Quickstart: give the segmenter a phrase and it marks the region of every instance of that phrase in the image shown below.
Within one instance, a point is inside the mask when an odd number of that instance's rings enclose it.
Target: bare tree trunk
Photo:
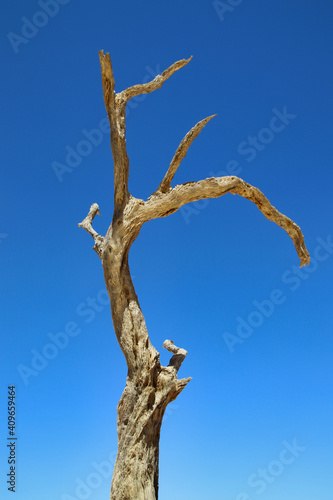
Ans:
[[[152,361],[150,368],[141,373],[137,372],[127,377],[126,386],[118,405],[118,451],[111,488],[111,499],[124,499],[153,500],[158,498],[159,456],[159,443],[162,420],[167,404],[176,397],[182,388],[176,388],[175,377],[173,373],[160,365],[158,354]],[[141,315],[135,303],[131,305],[131,320],[141,322]],[[155,356],[153,347],[150,355]]]
[[[173,361],[169,367],[162,367],[159,360],[160,355],[152,345],[149,338],[144,318],[132,283],[128,263],[128,256],[125,250],[128,241],[133,242],[139,231],[137,226],[131,224],[131,230],[122,216],[122,224],[118,224],[117,215],[111,224],[114,228],[107,238],[108,243],[104,250],[102,260],[106,284],[110,298],[113,323],[118,341],[127,361],[128,372],[126,386],[118,405],[118,449],[111,489],[111,500],[123,499],[153,500],[158,498],[158,480],[159,442],[162,420],[167,404],[175,398],[191,379],[177,380],[177,372],[180,365]],[[137,213],[137,207],[133,200],[127,204],[127,214]],[[179,363],[184,359],[186,352],[173,346],[177,353]]]
[[[114,163],[114,213],[112,222],[105,236],[99,235],[92,227],[92,221],[100,209],[96,203],[92,205],[87,216],[80,224],[95,240],[94,249],[102,261],[106,286],[110,298],[113,323],[116,336],[127,363],[128,372],[126,386],[118,405],[118,450],[111,488],[111,500],[156,500],[158,496],[158,482],[159,442],[162,419],[168,404],[176,398],[192,378],[178,379],[177,373],[187,354],[186,350],[176,347],[172,340],[165,340],[162,346],[173,354],[167,367],[160,365],[159,353],[151,344],[142,312],[137,298],[129,271],[128,258],[130,247],[137,237],[143,224],[154,218],[163,217],[175,212],[184,204],[201,199],[216,198],[228,193],[237,194],[255,203],[264,216],[284,229],[293,241],[302,266],[309,263],[309,257],[300,228],[290,219],[276,210],[259,190],[237,177],[229,176],[187,183],[171,188],[171,183],[176,172],[193,141],[213,116],[206,118],[195,125],[181,142],[169,167],[157,190],[145,201],[132,197],[128,191],[129,161],[126,150],[125,129],[125,111],[127,102],[134,96],[158,89],[173,73],[187,64],[190,60],[178,61],[149,83],[134,86],[116,94],[110,56],[100,51],[104,100],[111,127],[111,146]]]

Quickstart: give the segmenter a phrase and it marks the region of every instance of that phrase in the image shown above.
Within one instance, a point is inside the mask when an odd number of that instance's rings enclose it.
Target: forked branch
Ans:
[[[115,213],[116,217],[120,215],[129,198],[128,184],[129,174],[129,161],[127,153],[125,136],[126,130],[125,116],[126,114],[126,104],[132,98],[138,95],[151,92],[162,87],[163,83],[179,69],[185,66],[191,59],[184,59],[176,62],[164,71],[161,75],[157,75],[153,80],[147,83],[135,85],[116,94],[115,91],[115,82],[109,53],[104,54],[102,50],[99,53],[102,76],[103,93],[105,105],[110,124],[111,134],[111,146],[114,163],[114,187]]]
[[[219,197],[227,193],[237,194],[255,203],[264,216],[284,229],[291,238],[299,256],[301,266],[308,264],[310,259],[301,230],[293,221],[278,211],[268,200],[261,191],[237,177],[231,176],[212,178],[195,182],[190,182],[171,188],[171,183],[178,168],[185,157],[190,146],[203,128],[215,115],[212,115],[197,123],[186,135],[179,145],[168,169],[157,190],[149,198],[146,202],[140,201],[135,212],[135,224],[141,226],[145,222],[154,218],[163,217],[175,212],[182,206],[188,203],[202,199]],[[128,188],[129,162],[126,149],[125,130],[125,112],[126,104],[131,98],[144,93],[149,93],[161,87],[170,76],[189,62],[191,58],[178,61],[165,70],[162,74],[156,76],[151,82],[132,86],[116,95],[115,86],[110,56],[99,51],[101,65],[104,100],[110,122],[111,132],[111,145],[114,161],[115,210],[114,215],[114,220],[123,219],[125,206],[130,199]],[[80,225],[86,229],[95,240],[95,249],[100,256],[103,238],[92,229],[91,222],[97,211],[92,210],[93,204],[87,217]]]

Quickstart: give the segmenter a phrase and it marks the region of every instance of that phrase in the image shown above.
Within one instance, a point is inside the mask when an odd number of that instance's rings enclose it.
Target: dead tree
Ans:
[[[219,197],[228,193],[237,194],[255,203],[264,216],[284,229],[293,241],[302,266],[309,263],[309,257],[300,228],[290,219],[275,209],[260,190],[234,176],[213,178],[171,186],[173,178],[193,141],[213,116],[209,116],[196,124],[182,140],[158,188],[146,201],[133,197],[128,191],[129,165],[125,136],[125,117],[126,105],[131,98],[159,89],[170,76],[188,63],[191,59],[178,61],[148,83],[135,85],[116,94],[110,54],[99,51],[104,99],[111,130],[111,144],[114,166],[114,212],[112,222],[105,236],[99,235],[92,227],[93,218],[99,213],[99,207],[95,202],[90,208],[88,215],[80,224],[95,240],[94,249],[102,262],[107,290],[110,298],[113,323],[116,336],[127,363],[128,372],[125,388],[118,405],[117,429],[118,433],[118,450],[111,487],[111,500],[154,500],[158,498],[159,450],[160,427],[167,405],[176,398],[192,378],[178,378],[177,373],[187,353],[185,349],[177,347],[171,340],[165,340],[162,346],[173,354],[168,366],[162,366],[159,359],[160,354],[151,343],[145,322],[131,278],[128,260],[130,247],[137,237],[143,224],[155,218],[164,217],[174,213],[183,205],[202,199]]]

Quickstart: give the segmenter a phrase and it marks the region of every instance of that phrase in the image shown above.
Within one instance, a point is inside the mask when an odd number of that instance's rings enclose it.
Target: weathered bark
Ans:
[[[301,230],[293,221],[276,210],[258,189],[236,177],[230,176],[186,183],[172,188],[170,183],[193,141],[213,116],[206,118],[193,127],[181,142],[169,167],[157,190],[145,201],[132,197],[128,189],[129,167],[125,135],[125,105],[132,97],[158,89],[173,73],[187,64],[190,59],[177,62],[150,82],[132,87],[116,94],[110,56],[100,51],[104,100],[111,127],[111,146],[114,164],[114,216],[105,237],[98,234],[92,227],[93,218],[100,212],[96,202],[92,205],[87,216],[80,224],[95,240],[94,249],[102,261],[106,286],[110,298],[112,318],[116,337],[126,360],[128,369],[126,385],[118,406],[118,450],[111,488],[111,500],[154,500],[158,498],[158,470],[160,429],[166,406],[179,395],[191,378],[178,379],[177,373],[187,353],[184,349],[176,347],[171,340],[166,340],[162,346],[173,354],[167,367],[160,365],[159,353],[150,342],[144,319],[132,281],[128,263],[129,250],[144,223],[154,218],[163,217],[175,212],[184,204],[201,199],[219,197],[227,193],[238,194],[255,203],[264,216],[284,229],[293,241],[302,266],[309,263],[309,257]]]

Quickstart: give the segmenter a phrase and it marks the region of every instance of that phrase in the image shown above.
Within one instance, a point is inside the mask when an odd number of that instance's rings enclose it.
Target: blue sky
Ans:
[[[312,260],[309,268],[299,270],[297,253],[285,232],[269,221],[248,201],[230,194],[216,200],[195,203],[169,217],[145,224],[130,253],[130,267],[151,338],[166,365],[170,355],[161,349],[166,337],[189,351],[178,375],[194,379],[167,411],[160,437],[160,499],[273,500],[330,500],[332,489],[332,323],[331,304],[333,248],[332,215],[332,3],[323,0],[265,1],[254,0],[139,2],[18,1],[3,3],[1,19],[2,47],[2,159],[0,247],[1,257],[1,397],[0,497],[11,498],[4,479],[9,470],[7,439],[7,385],[16,385],[17,427],[17,500],[103,500],[108,497],[116,448],[116,406],[125,384],[126,365],[114,335],[100,261],[91,248],[93,241],[78,225],[93,202],[98,202],[102,216],[94,220],[96,230],[104,235],[111,220],[113,207],[112,159],[105,117],[98,53],[102,49],[111,53],[117,91],[154,77],[174,62],[193,55],[192,61],[165,83],[162,89],[129,104],[127,119],[127,142],[130,161],[130,190],[134,196],[146,199],[158,186],[181,139],[201,118],[217,113],[192,146],[174,180],[175,184],[233,172],[263,191],[271,203],[301,226]]]

